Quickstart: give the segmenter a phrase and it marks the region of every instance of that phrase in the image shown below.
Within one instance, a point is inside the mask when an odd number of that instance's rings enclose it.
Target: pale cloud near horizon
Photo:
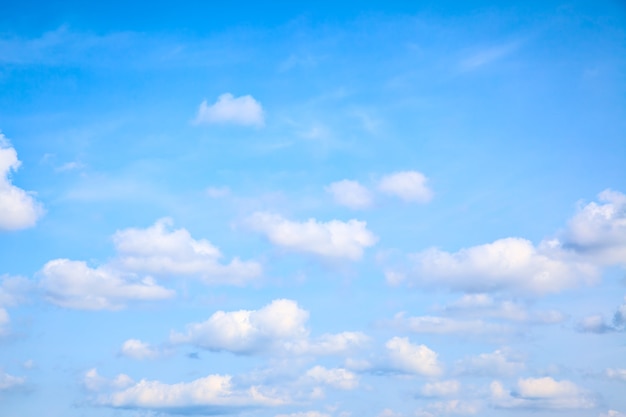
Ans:
[[[311,218],[303,222],[289,220],[277,214],[265,212],[256,212],[246,220],[246,225],[255,231],[263,233],[272,244],[296,252],[307,253],[330,259],[344,259],[356,261],[361,259],[365,249],[374,245],[378,239],[372,232],[367,229],[367,223],[353,219],[346,221],[334,220],[323,222]]]
[[[250,95],[235,97],[230,93],[224,93],[218,97],[218,100],[210,106],[205,99],[201,104],[194,122],[196,124],[232,124],[261,127],[265,124],[264,113],[261,104]]]
[[[16,230],[28,228],[34,226],[39,218],[44,214],[43,206],[33,198],[32,194],[21,189],[12,184],[10,174],[21,166],[21,162],[18,160],[16,151],[2,133],[0,133],[0,230]]]

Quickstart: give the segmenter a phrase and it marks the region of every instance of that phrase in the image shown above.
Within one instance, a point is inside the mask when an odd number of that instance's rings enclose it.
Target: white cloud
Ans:
[[[435,382],[427,383],[423,386],[421,390],[421,394],[426,397],[444,397],[454,395],[458,393],[460,389],[461,385],[459,381],[455,380],[446,380],[444,381],[439,381]]]
[[[255,386],[245,389],[241,389],[235,386],[230,375],[210,375],[193,381],[173,384],[169,384],[154,380],[142,380],[126,389],[108,394],[99,395],[97,403],[118,408],[141,408],[157,410],[166,410],[178,411],[193,410],[197,412],[204,411],[219,411],[223,412],[230,408],[257,406],[275,406],[285,404],[285,400],[277,397],[260,386]]]
[[[403,313],[398,313],[393,317],[392,324],[400,328],[402,328],[414,333],[447,334],[472,335],[495,334],[500,334],[509,333],[513,330],[510,326],[486,322],[482,320],[459,320],[451,318],[436,316],[427,316],[405,317]]]
[[[369,342],[369,338],[364,334],[360,332],[342,332],[334,334],[325,334],[313,339],[300,339],[286,344],[286,349],[296,354],[327,355],[337,355],[349,352],[364,346]]]
[[[46,263],[40,273],[41,277],[40,285],[49,301],[57,305],[68,308],[87,310],[117,310],[123,308],[128,301],[139,300],[161,300],[173,297],[174,291],[158,286],[151,277],[146,277],[139,279],[131,275],[123,275],[115,271],[104,268],[89,268],[85,262],[64,259],[56,259]]]
[[[13,376],[0,370],[0,392],[3,391],[12,389],[24,385],[26,381],[26,377],[19,377]]]
[[[36,222],[44,213],[42,206],[33,198],[31,194],[13,185],[10,176],[11,172],[17,170],[21,164],[17,157],[17,153],[2,133],[0,133],[0,230],[18,230],[34,226]]]
[[[492,403],[495,407],[502,408],[552,409],[583,409],[595,407],[595,402],[589,393],[572,382],[567,380],[557,381],[550,377],[543,377],[541,378],[533,378],[519,379],[516,388],[513,392],[506,390],[499,381],[492,382],[490,386]]]
[[[206,100],[201,103],[195,120],[195,124],[213,124],[226,123],[260,127],[264,125],[264,116],[261,104],[249,95],[234,98],[236,97],[229,93],[221,94],[216,103],[209,105]]]
[[[427,376],[439,376],[442,372],[442,368],[439,362],[437,353],[433,351],[424,345],[415,345],[410,343],[408,338],[394,337],[387,342],[385,346],[386,347],[390,364],[395,370],[412,374]]]
[[[427,179],[422,173],[415,171],[398,172],[384,176],[378,183],[378,188],[381,192],[398,197],[404,201],[424,203],[428,202],[433,198],[433,193],[427,186]]]
[[[592,315],[584,318],[579,322],[577,327],[578,331],[589,333],[603,334],[604,333],[619,332],[626,331],[626,301],[623,304],[619,306],[613,316],[612,322],[609,323],[603,315]]]
[[[352,219],[346,222],[335,220],[327,222],[322,222],[312,219],[302,223],[288,220],[276,214],[257,212],[248,219],[247,224],[254,230],[265,234],[272,244],[297,252],[308,253],[328,258],[358,260],[362,257],[364,249],[374,245],[378,238],[367,229],[366,222]]]
[[[484,376],[515,376],[527,367],[524,362],[511,356],[506,350],[497,350],[491,353],[485,353],[465,358],[459,361],[456,366],[456,373],[461,374]]]
[[[408,280],[409,285],[417,285],[445,286],[451,289],[472,292],[480,292],[506,290],[535,294],[555,293],[565,289],[595,282],[597,275],[596,269],[588,264],[562,259],[559,251],[546,242],[537,248],[530,241],[520,238],[504,238],[491,243],[475,246],[452,253],[433,248],[411,255],[412,270],[409,275],[395,274],[393,284]]]
[[[342,368],[338,368],[328,369],[321,366],[316,366],[306,371],[306,377],[316,383],[320,383],[331,386],[338,389],[347,390],[355,389],[358,385],[358,378],[354,373]]]
[[[124,342],[120,351],[121,355],[134,359],[142,360],[145,359],[155,359],[165,354],[161,350],[156,347],[154,347],[149,344],[137,339],[129,339]]]
[[[593,201],[581,208],[570,220],[564,234],[564,247],[572,249],[585,258],[601,264],[619,264],[626,265],[626,195],[617,191],[605,190],[598,195],[599,201],[605,204],[599,204]]]
[[[626,369],[612,368],[608,368],[610,369],[606,369],[605,373],[608,378],[613,379],[619,380],[625,382],[626,382]]]
[[[351,180],[343,180],[331,183],[325,190],[330,193],[337,204],[354,209],[364,209],[371,206],[373,198],[369,190],[358,182]]]
[[[600,417],[626,417],[626,413],[624,413],[614,410],[609,410],[605,413],[603,413],[598,416]]]
[[[119,374],[112,380],[101,376],[95,367],[85,372],[83,379],[83,386],[89,391],[100,391],[114,389],[124,389],[136,383],[127,374]]]
[[[242,285],[262,274],[262,268],[259,263],[252,261],[245,261],[235,258],[226,264],[222,264],[218,261],[223,257],[219,249],[204,239],[195,240],[185,228],[171,230],[172,220],[167,217],[159,220],[153,225],[145,229],[130,228],[116,232],[113,239],[118,255],[113,263],[122,270],[148,273],[158,275],[197,275],[207,284],[229,284]]]
[[[426,413],[425,416],[453,415],[472,415],[477,413],[481,408],[475,403],[453,399],[455,400],[441,401],[429,404],[427,407],[433,413]],[[420,416],[419,411],[417,416]]]

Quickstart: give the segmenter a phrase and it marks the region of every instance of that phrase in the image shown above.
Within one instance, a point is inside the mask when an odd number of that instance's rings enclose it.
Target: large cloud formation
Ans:
[[[44,211],[41,205],[27,192],[13,185],[10,177],[10,173],[17,170],[21,164],[17,157],[17,153],[2,133],[0,133],[0,230],[15,230],[22,229],[34,226],[38,219],[43,215]]]

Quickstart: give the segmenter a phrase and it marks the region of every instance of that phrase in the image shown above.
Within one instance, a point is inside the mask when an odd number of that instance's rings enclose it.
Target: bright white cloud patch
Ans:
[[[306,378],[307,378],[316,383],[325,384],[338,389],[347,390],[352,390],[358,386],[358,379],[355,374],[345,369],[341,368],[328,369],[321,366],[316,366],[306,371]]]
[[[12,389],[21,386],[26,382],[26,378],[22,377],[17,377],[4,372],[0,368],[0,392],[3,391]]]
[[[518,380],[516,389],[512,391],[506,390],[500,381],[493,381],[490,386],[492,403],[495,407],[504,408],[552,409],[583,409],[595,407],[595,402],[589,393],[572,382],[567,380],[557,381],[550,377],[544,377],[542,378],[527,378]]]
[[[205,99],[200,105],[195,121],[196,124],[215,124],[226,123],[260,127],[264,125],[264,114],[261,104],[249,95],[238,97],[234,97],[231,93],[226,93],[219,96],[218,101],[209,106]]]
[[[142,360],[145,359],[155,359],[159,357],[163,354],[159,349],[137,339],[129,339],[123,343],[120,353],[124,356],[134,359]]]
[[[21,164],[17,157],[17,153],[2,133],[0,133],[0,230],[18,230],[34,226],[37,220],[43,215],[44,211],[41,205],[27,192],[13,185],[10,176],[11,172],[17,170]]]
[[[384,193],[395,196],[405,201],[423,203],[429,202],[433,198],[433,193],[427,185],[427,179],[422,173],[415,171],[403,171],[384,176],[378,183],[378,190]]]
[[[446,286],[455,290],[474,292],[505,290],[536,294],[554,293],[581,285],[596,282],[597,270],[591,265],[562,258],[556,250],[547,243],[537,248],[529,240],[518,238],[504,238],[491,243],[475,246],[452,253],[433,248],[410,256],[413,267],[408,275],[397,274],[391,275],[393,284],[405,281],[412,285]]]
[[[385,345],[388,355],[390,364],[393,369],[403,372],[426,376],[439,376],[442,372],[442,368],[439,362],[437,353],[433,351],[424,345],[415,345],[410,343],[408,338],[394,337],[388,341]]]
[[[127,302],[141,300],[150,301],[167,299],[173,297],[175,293],[156,284],[152,278],[146,277],[139,279],[132,275],[123,275],[115,271],[104,268],[91,268],[84,262],[65,259],[57,259],[48,262],[40,272],[41,277],[40,285],[49,301],[57,305],[68,308],[87,310],[117,310],[125,307]]]
[[[573,249],[586,258],[602,264],[619,264],[626,265],[626,195],[617,191],[605,190],[598,195],[599,201],[605,204],[593,202],[586,205],[575,215],[570,220],[564,235],[564,247]]]
[[[116,232],[113,239],[118,255],[114,264],[122,270],[147,273],[157,275],[192,275],[200,277],[206,284],[231,284],[242,285],[262,274],[262,268],[259,263],[252,261],[242,261],[236,257],[225,265],[219,262],[223,256],[218,248],[205,239],[195,240],[185,228],[171,230],[172,220],[167,217],[159,220],[153,225],[145,229],[130,228]]]
[[[608,368],[610,369],[606,369],[605,373],[608,378],[622,381],[626,382],[626,369],[612,368]]]
[[[219,410],[220,414],[233,407],[268,406],[274,406],[284,404],[285,400],[277,397],[258,386],[242,389],[235,386],[230,375],[210,375],[193,381],[173,384],[169,384],[154,380],[143,380],[123,390],[98,396],[98,404],[119,408],[143,408],[148,409],[178,411],[193,410],[197,412],[212,413]]]
[[[327,258],[357,260],[361,259],[365,248],[372,246],[377,242],[377,237],[368,230],[366,222],[352,219],[346,222],[335,220],[327,222],[319,222],[313,218],[303,222],[297,222],[286,219],[279,215],[262,212],[257,212],[247,220],[247,224],[253,229],[266,235],[270,242],[276,245],[292,251],[312,254]]]
[[[358,182],[351,180],[341,180],[330,184],[326,189],[333,197],[334,201],[338,204],[344,206],[354,209],[364,209],[369,207],[372,205],[373,199],[369,190]]]

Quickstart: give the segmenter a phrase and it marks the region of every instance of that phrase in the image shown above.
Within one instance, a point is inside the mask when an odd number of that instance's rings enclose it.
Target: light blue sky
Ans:
[[[486,2],[362,2],[357,6],[321,3],[217,6],[197,3],[88,6],[71,2],[6,4],[0,14],[0,415],[5,416],[122,417],[227,414],[248,417],[392,417],[556,415],[626,417],[626,135],[626,8],[619,1],[598,2],[521,2],[507,6]]]

